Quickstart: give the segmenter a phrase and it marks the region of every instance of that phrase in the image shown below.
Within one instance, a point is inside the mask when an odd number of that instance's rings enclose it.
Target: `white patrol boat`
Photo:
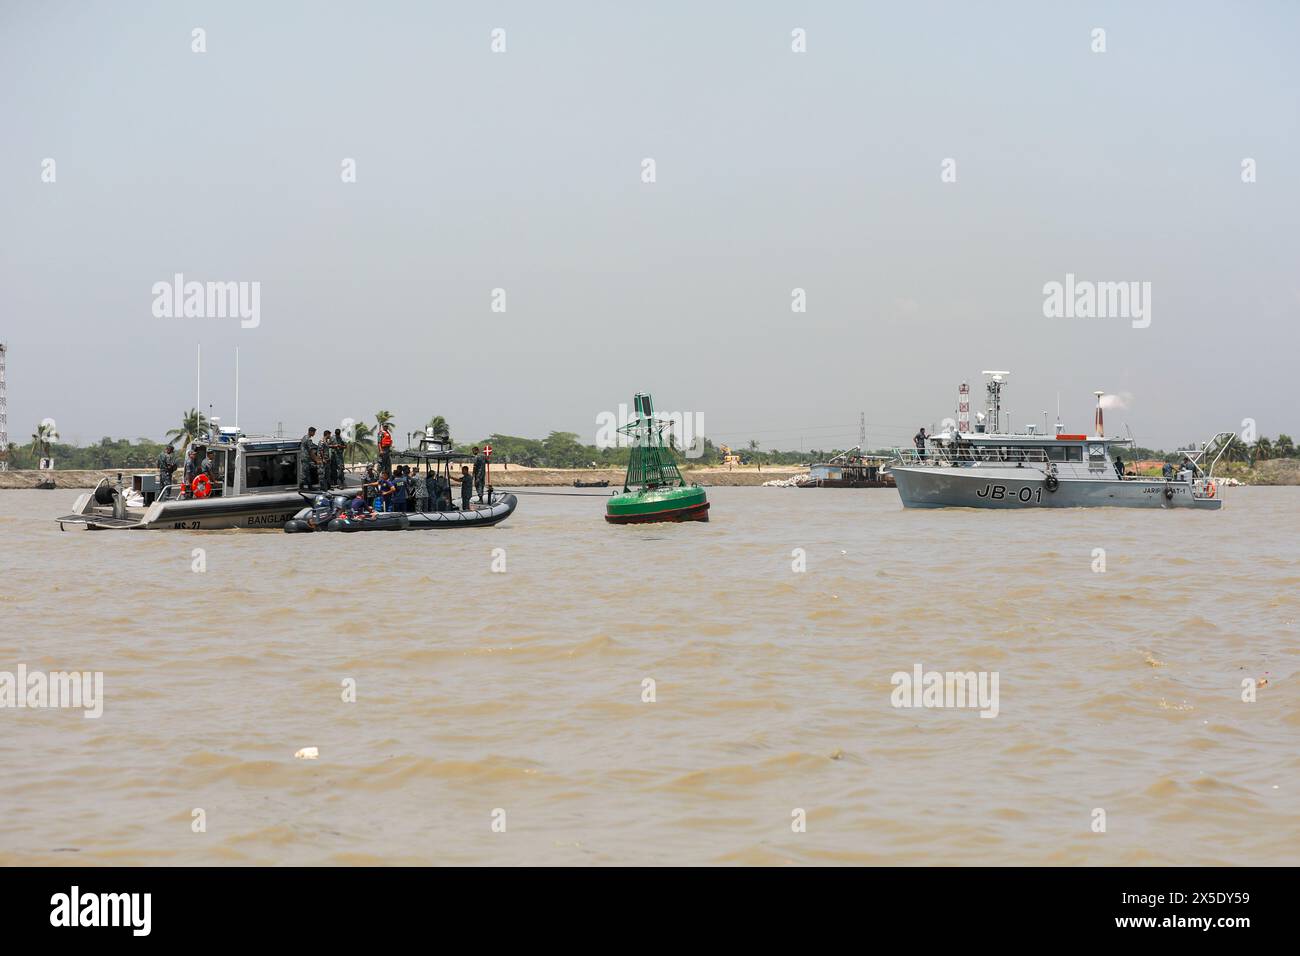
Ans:
[[[72,513],[57,519],[61,529],[83,527],[88,529],[203,530],[239,528],[262,528],[280,531],[318,492],[299,489],[298,479],[299,440],[248,437],[235,428],[214,428],[205,439],[193,443],[200,457],[210,453],[213,464],[206,481],[195,481],[196,487],[187,491],[182,484],[169,484],[159,489],[157,473],[134,474],[127,488],[119,475],[116,485],[104,478],[93,491],[79,496]],[[361,479],[346,475],[347,486],[354,491]],[[331,494],[349,494],[345,488]]]
[[[1131,445],[1133,440],[1104,437],[1100,391],[1093,435],[1063,433],[1058,422],[1055,435],[1000,432],[1000,393],[1008,373],[988,373],[989,408],[974,432],[959,424],[911,449],[895,449],[896,461],[889,466],[905,508],[972,507],[976,508],[1123,507],[1221,509],[1221,486],[1213,479],[1213,470],[1226,445],[1220,439],[1232,433],[1219,433],[1198,452],[1191,452],[1170,478],[1152,478],[1122,474],[1117,463],[1123,446]],[[1207,469],[1199,460],[1217,446],[1219,451]]]

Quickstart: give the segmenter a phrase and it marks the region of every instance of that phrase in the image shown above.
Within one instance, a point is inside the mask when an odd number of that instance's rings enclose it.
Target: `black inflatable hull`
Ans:
[[[351,533],[373,531],[392,531],[405,530],[411,526],[407,515],[403,513],[381,513],[359,518],[341,516],[332,519],[322,526],[312,527],[305,519],[295,518],[287,522],[284,529],[286,533],[329,532]]]
[[[472,510],[466,511],[455,510],[447,511],[413,512],[408,514],[411,530],[428,530],[461,527],[487,527],[503,521],[511,515],[517,506],[517,496],[510,494],[494,495],[492,504],[472,502]]]
[[[470,510],[380,513],[363,519],[335,518],[324,525],[313,528],[306,520],[311,510],[306,508],[284,526],[285,533],[304,533],[313,531],[347,532],[395,530],[425,530],[464,527],[484,527],[491,526],[510,517],[517,505],[517,496],[510,494],[494,495],[492,504],[473,502]]]

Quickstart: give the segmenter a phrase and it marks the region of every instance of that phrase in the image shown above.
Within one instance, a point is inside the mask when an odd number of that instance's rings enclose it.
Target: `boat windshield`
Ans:
[[[246,467],[244,488],[248,490],[297,484],[297,452],[278,451],[267,453],[248,453],[245,459]]]

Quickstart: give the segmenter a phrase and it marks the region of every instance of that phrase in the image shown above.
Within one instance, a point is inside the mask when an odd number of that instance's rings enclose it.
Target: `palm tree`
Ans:
[[[31,451],[35,454],[39,453],[39,458],[50,458],[50,445],[59,438],[53,421],[47,420],[40,423],[32,436]]]
[[[392,425],[394,418],[391,412],[387,410],[380,410],[375,415],[376,424],[379,429],[385,424]]]
[[[748,449],[752,452],[758,451],[759,446],[759,441],[751,439],[748,443]]]
[[[432,429],[433,435],[449,437],[449,426],[446,419],[440,415],[435,415],[429,421],[426,427]]]
[[[358,453],[365,457],[369,457],[375,451],[375,442],[373,437],[375,430],[363,422],[358,422],[353,425],[351,438],[345,444],[345,453],[350,464],[355,464]]]
[[[1290,458],[1295,456],[1296,452],[1295,444],[1291,436],[1283,433],[1278,435],[1277,439],[1273,446],[1275,454],[1279,458]]]
[[[183,456],[190,443],[194,441],[207,429],[208,423],[206,417],[194,408],[183,414],[180,427],[169,430],[165,436],[170,444],[179,444],[180,450]]]
[[[1233,434],[1224,443],[1223,458],[1229,462],[1250,462],[1250,448],[1244,440]],[[1213,460],[1207,448],[1205,460]]]
[[[1254,459],[1260,461],[1265,461],[1273,457],[1273,445],[1267,437],[1260,436],[1256,442],[1252,449]]]

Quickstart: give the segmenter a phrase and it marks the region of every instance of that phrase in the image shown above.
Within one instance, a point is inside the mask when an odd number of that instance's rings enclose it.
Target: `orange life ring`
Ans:
[[[206,498],[212,493],[212,484],[210,478],[205,474],[199,474],[191,481],[191,491],[195,498]]]
[[[1206,496],[1209,498],[1214,498],[1216,491],[1215,483],[1213,481],[1209,481],[1206,486]]]

